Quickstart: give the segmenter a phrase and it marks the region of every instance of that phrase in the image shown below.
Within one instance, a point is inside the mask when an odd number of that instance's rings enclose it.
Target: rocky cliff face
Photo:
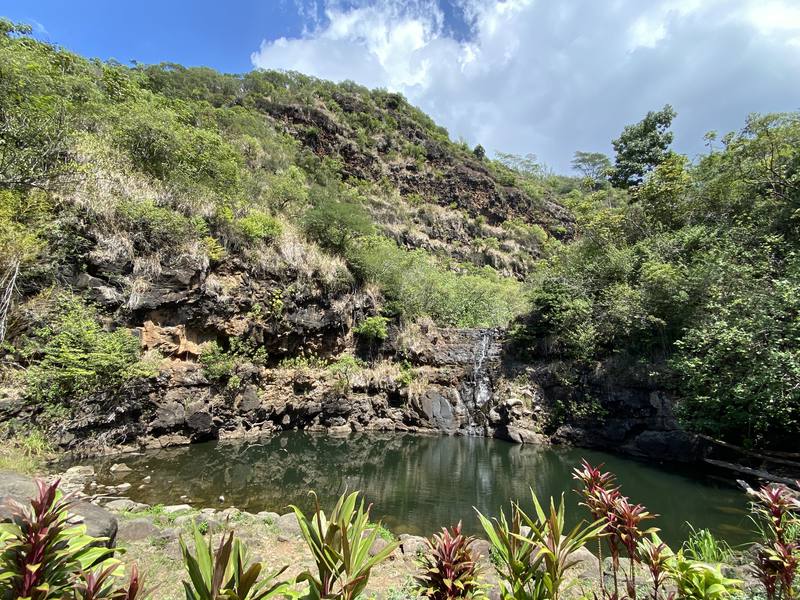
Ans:
[[[187,271],[169,275],[158,295],[143,296],[130,317],[144,320],[134,328],[144,349],[162,356],[157,377],[131,380],[119,391],[97,394],[81,400],[70,419],[50,425],[60,446],[80,454],[102,452],[109,448],[161,447],[296,429],[342,434],[366,430],[492,436],[518,443],[560,442],[620,450],[644,456],[670,456],[677,460],[693,460],[696,449],[691,439],[677,428],[668,397],[658,390],[638,383],[635,378],[622,379],[613,369],[595,371],[579,394],[590,392],[596,402],[588,412],[574,413],[577,390],[564,385],[560,374],[569,367],[555,361],[521,361],[513,356],[504,330],[441,328],[425,323],[403,328],[391,327],[388,339],[378,345],[359,342],[350,331],[355,317],[370,308],[369,297],[347,292],[334,297],[314,295],[313,287],[296,287],[296,296],[285,296],[282,317],[269,319],[253,314],[252,306],[271,297],[274,281],[246,279],[230,272]],[[228,381],[211,379],[199,361],[202,345],[212,339],[229,345],[232,338],[270,349],[271,361],[240,360]],[[363,358],[363,363],[342,371],[318,361],[278,360],[307,352],[319,356],[334,355],[346,349]],[[41,406],[8,401],[0,407],[1,416],[8,421],[40,418]],[[89,290],[99,290],[98,278],[84,278]]]

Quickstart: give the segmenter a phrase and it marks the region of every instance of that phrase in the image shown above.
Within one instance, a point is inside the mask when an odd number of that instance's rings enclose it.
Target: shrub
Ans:
[[[36,357],[26,373],[30,392],[38,400],[58,402],[71,397],[83,397],[101,390],[117,387],[132,377],[152,375],[150,368],[140,361],[139,341],[127,330],[121,329],[111,332],[104,331],[98,321],[95,310],[74,296],[64,294],[55,299],[56,306],[47,324],[35,331],[33,342],[26,351]]]
[[[218,598],[224,598],[232,600],[262,600],[285,595],[290,586],[285,582],[275,581],[288,567],[285,566],[259,580],[264,567],[262,563],[249,563],[247,548],[241,541],[235,538],[233,531],[223,536],[215,553],[213,549],[211,539],[205,540],[199,528],[195,527],[193,533],[195,554],[191,553],[183,539],[180,539],[181,554],[189,577],[183,584],[187,600],[214,600]]]
[[[766,485],[754,494],[751,509],[752,517],[761,534],[761,540],[757,547],[756,558],[752,571],[764,587],[768,600],[790,599],[795,597],[795,582],[800,566],[800,538],[796,535],[800,529],[800,495],[783,485]]]
[[[132,238],[135,248],[141,252],[152,252],[165,248],[176,248],[189,239],[204,234],[206,227],[204,222],[186,217],[168,207],[158,205],[149,200],[139,202],[129,201],[121,203],[117,208],[117,215],[128,233]]]
[[[376,341],[380,341],[385,340],[388,336],[388,327],[389,319],[381,316],[372,316],[366,318],[353,328],[354,333],[369,340]]]
[[[325,197],[313,208],[306,213],[303,219],[303,225],[306,233],[323,247],[340,253],[344,252],[356,238],[371,234],[374,228],[371,217],[362,206],[351,201],[339,200],[335,198]]]
[[[85,525],[71,526],[68,521],[73,501],[59,492],[59,480],[49,484],[37,479],[38,494],[31,500],[29,509],[12,501],[10,505],[12,510],[11,521],[0,529],[0,598],[46,600],[51,598],[108,599],[132,600],[143,597],[137,570],[133,567],[128,587],[114,587],[112,577],[119,572],[119,561],[113,558],[113,551],[101,543],[107,540],[87,536]]]
[[[329,517],[321,510],[316,495],[312,493],[316,506],[314,514],[308,517],[297,506],[292,506],[305,541],[316,564],[317,574],[307,570],[297,577],[297,582],[308,581],[310,599],[355,600],[367,586],[372,568],[387,559],[397,547],[397,542],[390,542],[372,557],[369,551],[379,534],[379,528],[369,523],[369,507],[365,508],[363,500],[359,501],[358,492],[340,496]]]
[[[236,367],[237,363],[236,359],[234,355],[223,350],[217,342],[209,342],[204,345],[199,358],[205,376],[215,381],[219,381],[226,380],[232,376]]]
[[[476,538],[463,535],[461,529],[461,522],[450,529],[445,528],[438,534],[427,540],[427,551],[418,560],[420,572],[416,579],[421,595],[432,600],[447,600],[461,598],[476,598],[484,595],[484,586],[479,582],[480,569],[473,551],[471,547]]]
[[[524,310],[527,304],[520,283],[513,279],[503,277],[489,267],[466,273],[456,273],[437,263],[432,256],[421,250],[409,251],[401,248],[393,241],[377,235],[360,239],[351,245],[346,256],[353,271],[364,281],[377,284],[388,299],[387,309],[410,320],[425,315],[430,316],[439,324],[453,326],[472,327],[504,325]]]
[[[541,592],[538,581],[541,571],[537,568],[541,560],[534,554],[535,548],[534,540],[529,535],[523,535],[521,512],[516,504],[512,504],[510,523],[501,509],[499,520],[495,518],[490,520],[478,511],[478,517],[491,545],[491,555],[492,561],[501,579],[500,583],[503,598],[520,600],[537,597]]]
[[[726,600],[739,592],[741,585],[740,581],[728,578],[723,575],[719,567],[688,559],[679,551],[668,563],[668,571],[677,591],[677,596],[683,600]]]
[[[240,233],[250,242],[259,241],[268,241],[279,237],[282,231],[282,226],[280,222],[269,214],[255,210],[249,213],[244,217],[237,219],[235,224]]]

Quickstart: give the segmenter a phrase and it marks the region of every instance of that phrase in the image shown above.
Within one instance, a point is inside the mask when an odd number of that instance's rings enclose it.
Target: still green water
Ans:
[[[569,514],[574,520],[583,516],[570,473],[583,457],[616,473],[624,494],[662,516],[653,523],[662,530],[664,540],[676,545],[687,536],[686,520],[698,527],[707,527],[734,544],[750,540],[745,495],[729,483],[696,471],[663,467],[605,453],[581,449],[513,445],[499,440],[461,437],[363,434],[345,438],[290,432],[259,440],[205,443],[95,461],[99,482],[129,481],[133,486],[129,494],[137,502],[173,504],[187,501],[199,507],[235,507],[252,512],[269,510],[285,514],[288,503],[309,507],[308,490],[316,490],[326,507],[344,490],[361,490],[373,505],[373,516],[395,532],[429,535],[442,526],[462,521],[470,533],[480,533],[473,507],[492,515],[515,498],[530,507],[529,485],[541,499],[566,493]],[[108,471],[113,462],[125,462],[134,472],[115,476]],[[139,489],[139,482],[148,474],[152,481]]]

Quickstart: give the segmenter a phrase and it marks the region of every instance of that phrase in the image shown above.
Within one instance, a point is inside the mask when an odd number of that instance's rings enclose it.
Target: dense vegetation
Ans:
[[[648,365],[652,376],[679,392],[681,415],[690,428],[732,441],[757,446],[793,447],[800,432],[800,348],[798,334],[798,208],[800,201],[800,114],[751,116],[742,132],[724,136],[718,148],[711,143],[709,153],[692,163],[684,156],[667,152],[639,184],[624,192],[612,187],[586,193],[570,193],[562,198],[577,217],[578,239],[553,256],[539,272],[532,290],[534,310],[526,334],[547,341],[547,351],[565,354],[587,364],[610,354],[626,356],[629,362]]]
[[[350,287],[370,290],[378,299],[376,313],[355,332],[374,341],[386,338],[386,323],[429,317],[439,324],[471,327],[512,325],[519,347],[533,355],[568,359],[575,374],[610,358],[638,367],[677,397],[681,417],[690,429],[754,447],[792,449],[800,432],[800,268],[797,251],[800,198],[800,115],[752,115],[741,132],[709,138],[708,153],[693,160],[670,151],[672,110],[669,106],[626,128],[614,143],[615,160],[593,152],[577,152],[574,164],[582,177],[555,176],[532,159],[504,155],[489,161],[483,149],[450,142],[447,133],[396,93],[322,81],[295,73],[258,71],[239,76],[170,64],[129,67],[87,59],[32,38],[28,28],[0,20],[0,340],[6,344],[1,376],[45,404],[95,392],[149,372],[130,334],[111,325],[125,321],[125,310],[114,319],[68,288],[90,259],[114,265],[121,255],[132,261],[132,273],[118,274],[130,310],[173,257],[205,264],[241,264],[259,274],[271,252],[299,242],[314,259],[307,266],[331,293]],[[348,131],[357,152],[430,172],[431,155],[442,152],[490,173],[499,186],[516,186],[528,204],[509,207],[506,219],[448,203],[448,199],[396,188],[385,173],[344,164],[346,149],[328,152],[326,128],[311,126],[286,127],[279,114],[300,107]],[[416,245],[410,228],[427,219],[437,228],[441,220],[454,220],[474,238],[469,249],[459,240]],[[574,223],[543,227],[536,219],[543,205],[554,200],[570,210]],[[477,255],[514,268],[495,269]],[[229,359],[218,351],[214,365]]]

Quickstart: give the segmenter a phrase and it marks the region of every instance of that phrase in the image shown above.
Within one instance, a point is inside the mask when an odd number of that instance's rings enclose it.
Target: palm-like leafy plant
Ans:
[[[519,600],[532,600],[537,597],[535,587],[536,578],[541,557],[534,557],[535,544],[529,535],[524,535],[522,529],[522,512],[518,505],[512,503],[510,523],[501,509],[499,518],[488,519],[476,509],[480,522],[492,546],[496,569],[501,578],[501,588],[504,598]]]
[[[222,538],[216,552],[213,552],[211,538],[207,542],[195,526],[193,534],[196,555],[192,554],[181,537],[180,544],[183,560],[189,575],[189,581],[183,582],[187,600],[265,600],[289,591],[289,583],[275,580],[287,567],[285,566],[259,580],[264,566],[260,563],[249,564],[247,549],[231,532]]]
[[[475,538],[463,535],[461,522],[450,529],[444,528],[427,541],[428,551],[419,558],[420,574],[415,578],[421,594],[431,600],[450,600],[462,598],[475,598],[483,595],[483,588],[479,580],[480,571],[472,547]]]
[[[366,588],[372,568],[388,558],[397,547],[397,542],[391,542],[373,556],[368,553],[379,534],[379,527],[370,524],[369,507],[365,507],[363,499],[359,501],[357,492],[341,496],[328,517],[321,509],[317,496],[312,492],[316,507],[314,514],[308,517],[297,506],[292,506],[304,539],[318,568],[316,574],[308,570],[298,576],[297,581],[306,581],[309,585],[309,595],[312,600],[327,599],[353,600]]]
[[[660,596],[660,592],[664,587],[669,577],[669,568],[670,560],[674,555],[670,548],[653,532],[650,539],[644,539],[640,542],[638,550],[641,562],[645,564],[650,574],[652,583],[652,596],[653,600],[659,600]]]
[[[753,520],[761,531],[762,543],[758,550],[753,572],[763,585],[769,600],[781,598],[791,599],[796,597],[795,582],[800,564],[800,541],[791,533],[800,523],[800,497],[786,486],[780,485],[768,485],[754,493],[754,501],[752,506]]]
[[[512,505],[512,516],[510,524],[502,512],[499,519],[491,521],[478,512],[479,518],[499,561],[498,572],[503,580],[503,594],[505,598],[517,600],[558,600],[564,587],[566,571],[577,563],[575,553],[588,543],[601,535],[606,525],[605,521],[597,521],[590,524],[580,523],[568,532],[565,527],[565,507],[563,494],[557,509],[551,497],[548,510],[542,507],[535,493],[531,490],[535,513],[534,517],[530,517],[516,504]],[[523,525],[529,529],[523,534]]]
[[[578,562],[574,555],[589,542],[597,538],[603,531],[606,526],[605,522],[580,523],[567,532],[565,528],[565,507],[563,493],[557,509],[551,496],[548,511],[544,510],[533,491],[531,490],[536,516],[535,520],[522,513],[523,519],[531,529],[531,533],[538,546],[537,559],[541,558],[543,570],[542,584],[549,599],[558,600],[562,591],[566,571]]]
[[[137,567],[133,564],[127,587],[117,588],[113,579],[117,565],[112,565],[106,568],[81,574],[81,579],[74,586],[74,600],[133,600],[138,599],[142,600],[145,596],[141,583]]]

